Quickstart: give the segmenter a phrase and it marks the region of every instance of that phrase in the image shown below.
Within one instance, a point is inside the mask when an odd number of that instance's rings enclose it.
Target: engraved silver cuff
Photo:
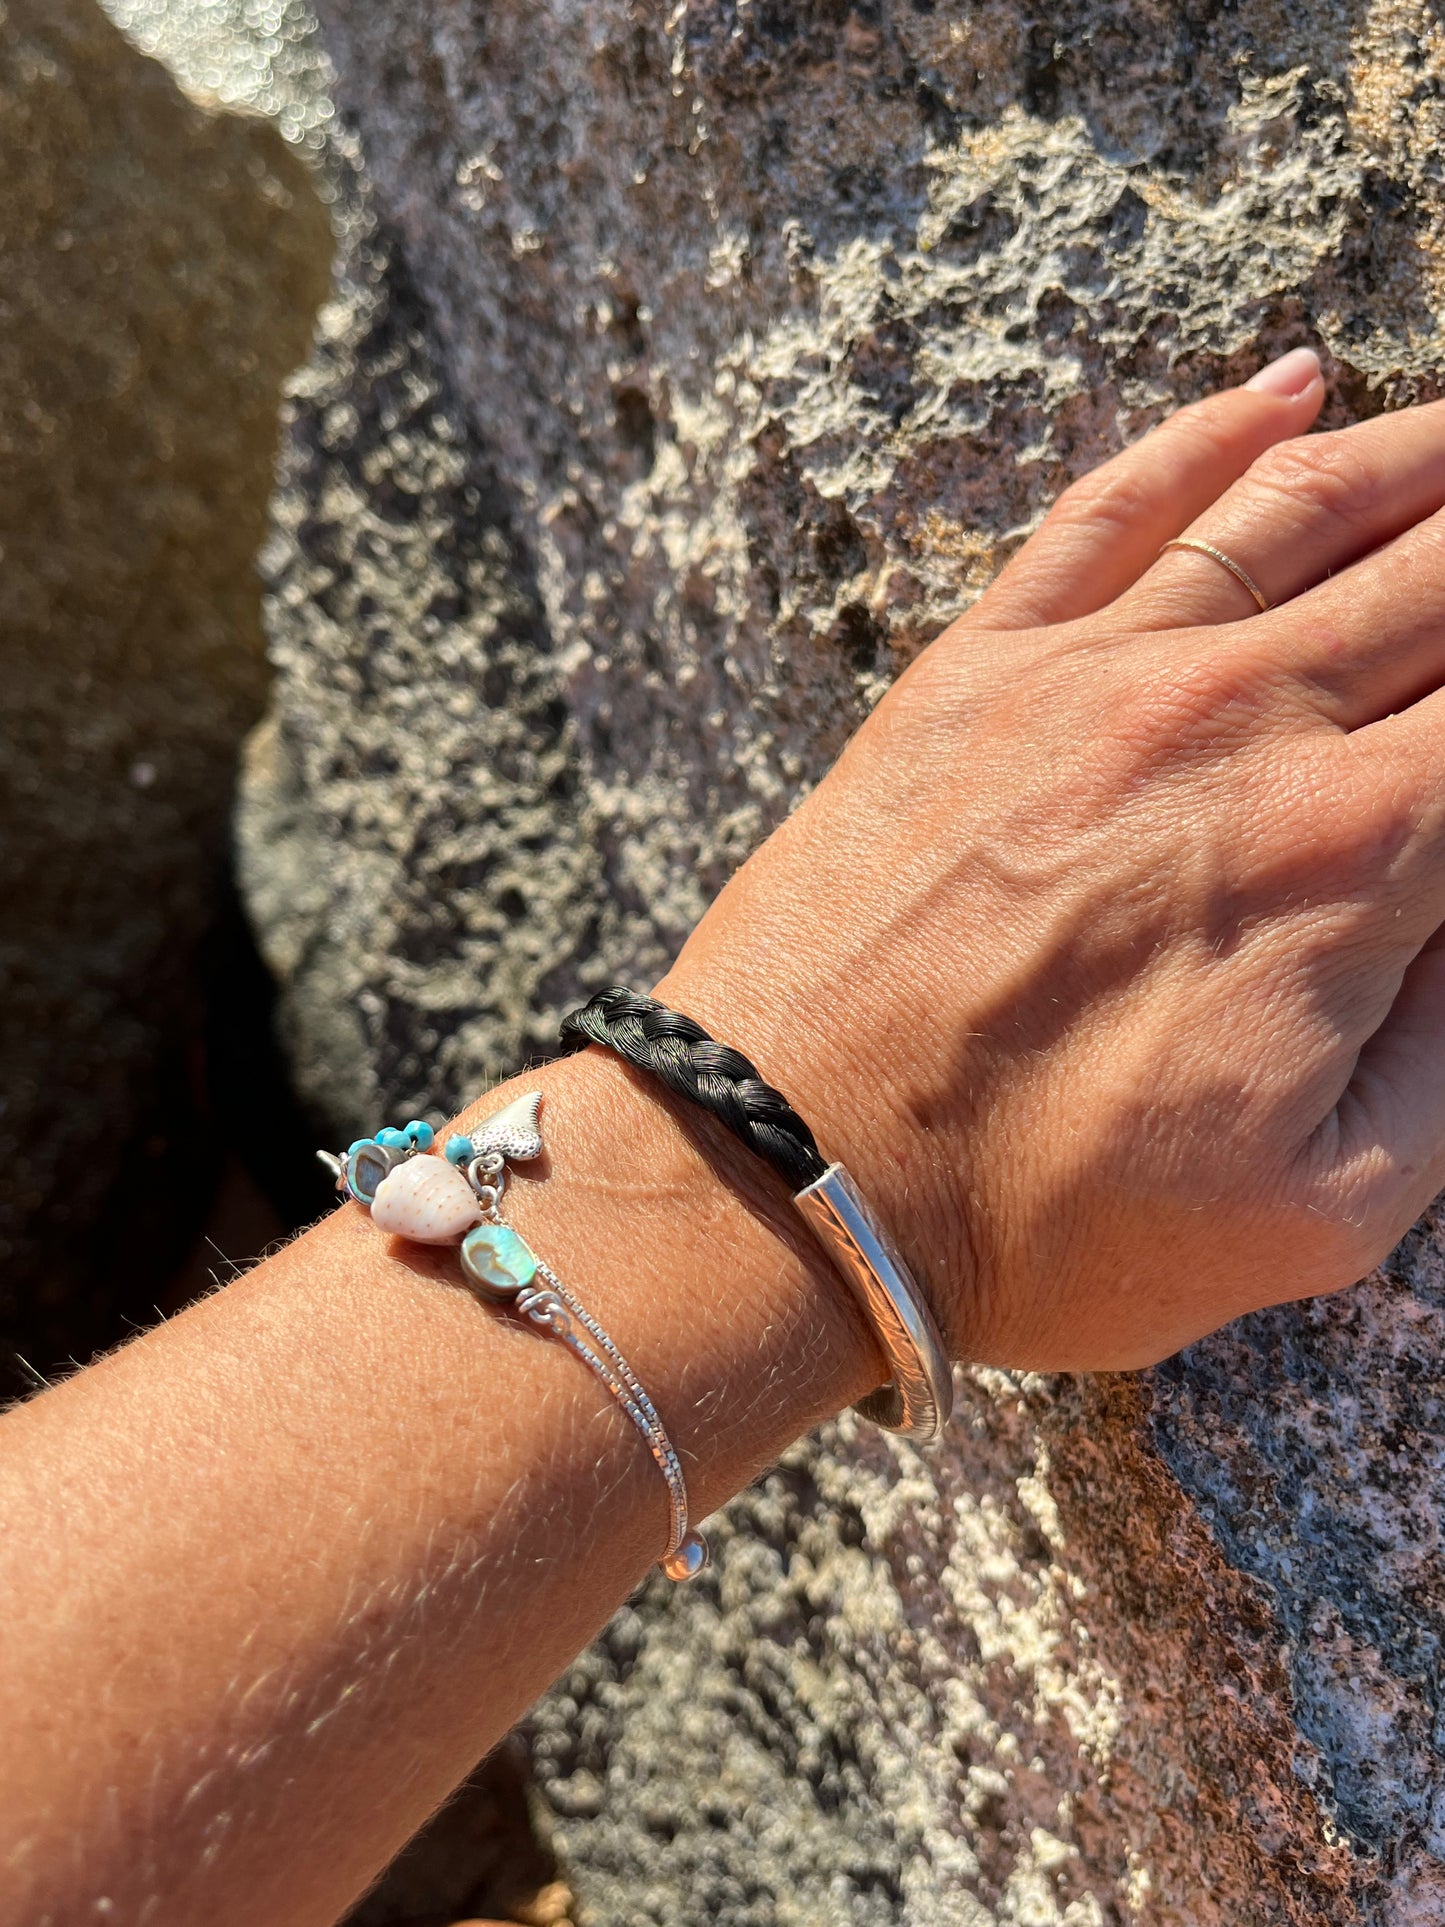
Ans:
[[[939,1330],[917,1281],[843,1165],[834,1163],[815,1181],[794,1195],[793,1203],[819,1243],[853,1288],[882,1346],[890,1370],[890,1381],[859,1401],[855,1409],[874,1424],[925,1443],[939,1439],[953,1410],[953,1376]]]

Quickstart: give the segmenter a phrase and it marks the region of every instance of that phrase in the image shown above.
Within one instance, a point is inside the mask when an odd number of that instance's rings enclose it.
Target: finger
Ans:
[[[1186,540],[1200,540],[1232,560],[1273,606],[1290,600],[1445,507],[1445,404],[1436,403],[1371,419],[1344,430],[1279,443],[1264,453],[1251,469],[1187,529]],[[1174,628],[1191,623],[1218,624],[1257,614],[1258,605],[1249,590],[1220,560],[1206,553],[1173,548],[1158,557],[1129,599],[1130,616],[1154,628]]]
[[[1445,716],[1437,690],[1445,674],[1445,512],[1437,512],[1387,545],[1266,617],[1271,658],[1316,710],[1341,728],[1354,731],[1390,717],[1391,740],[1405,756],[1423,757],[1434,781],[1439,779]]]
[[[968,615],[969,626],[1019,628],[1075,620],[1108,605],[1139,578],[1168,539],[1182,532],[1274,443],[1303,433],[1316,416],[1325,392],[1317,357],[1309,349],[1296,349],[1265,368],[1243,387],[1225,391],[1180,409],[1142,439],[1066,489],[1039,528]]]

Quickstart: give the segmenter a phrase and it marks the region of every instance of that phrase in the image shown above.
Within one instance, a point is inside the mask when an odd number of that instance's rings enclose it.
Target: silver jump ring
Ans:
[[[1260,612],[1268,612],[1272,605],[1252,578],[1239,563],[1214,545],[1197,538],[1181,537],[1165,542],[1159,551],[1161,555],[1170,550],[1187,550],[1204,554],[1221,565],[1235,577],[1254,599]]]
[[[492,1152],[475,1157],[467,1166],[466,1177],[484,1212],[490,1215],[497,1211],[507,1180],[505,1160]]]

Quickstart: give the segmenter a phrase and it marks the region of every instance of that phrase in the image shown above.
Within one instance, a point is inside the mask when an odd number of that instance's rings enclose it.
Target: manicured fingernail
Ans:
[[[1304,393],[1321,374],[1320,358],[1312,348],[1298,347],[1266,365],[1244,384],[1245,388],[1286,398],[1294,398]]]

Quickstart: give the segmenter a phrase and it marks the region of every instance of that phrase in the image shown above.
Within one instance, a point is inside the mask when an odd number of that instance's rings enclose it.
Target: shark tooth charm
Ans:
[[[439,1158],[421,1155],[398,1164],[380,1181],[371,1203],[371,1217],[379,1229],[415,1242],[441,1245],[458,1243],[467,1231],[482,1220],[482,1207],[463,1173]]]
[[[474,1157],[495,1152],[512,1161],[528,1161],[540,1156],[543,1146],[538,1117],[543,1093],[535,1091],[523,1094],[470,1133]]]

